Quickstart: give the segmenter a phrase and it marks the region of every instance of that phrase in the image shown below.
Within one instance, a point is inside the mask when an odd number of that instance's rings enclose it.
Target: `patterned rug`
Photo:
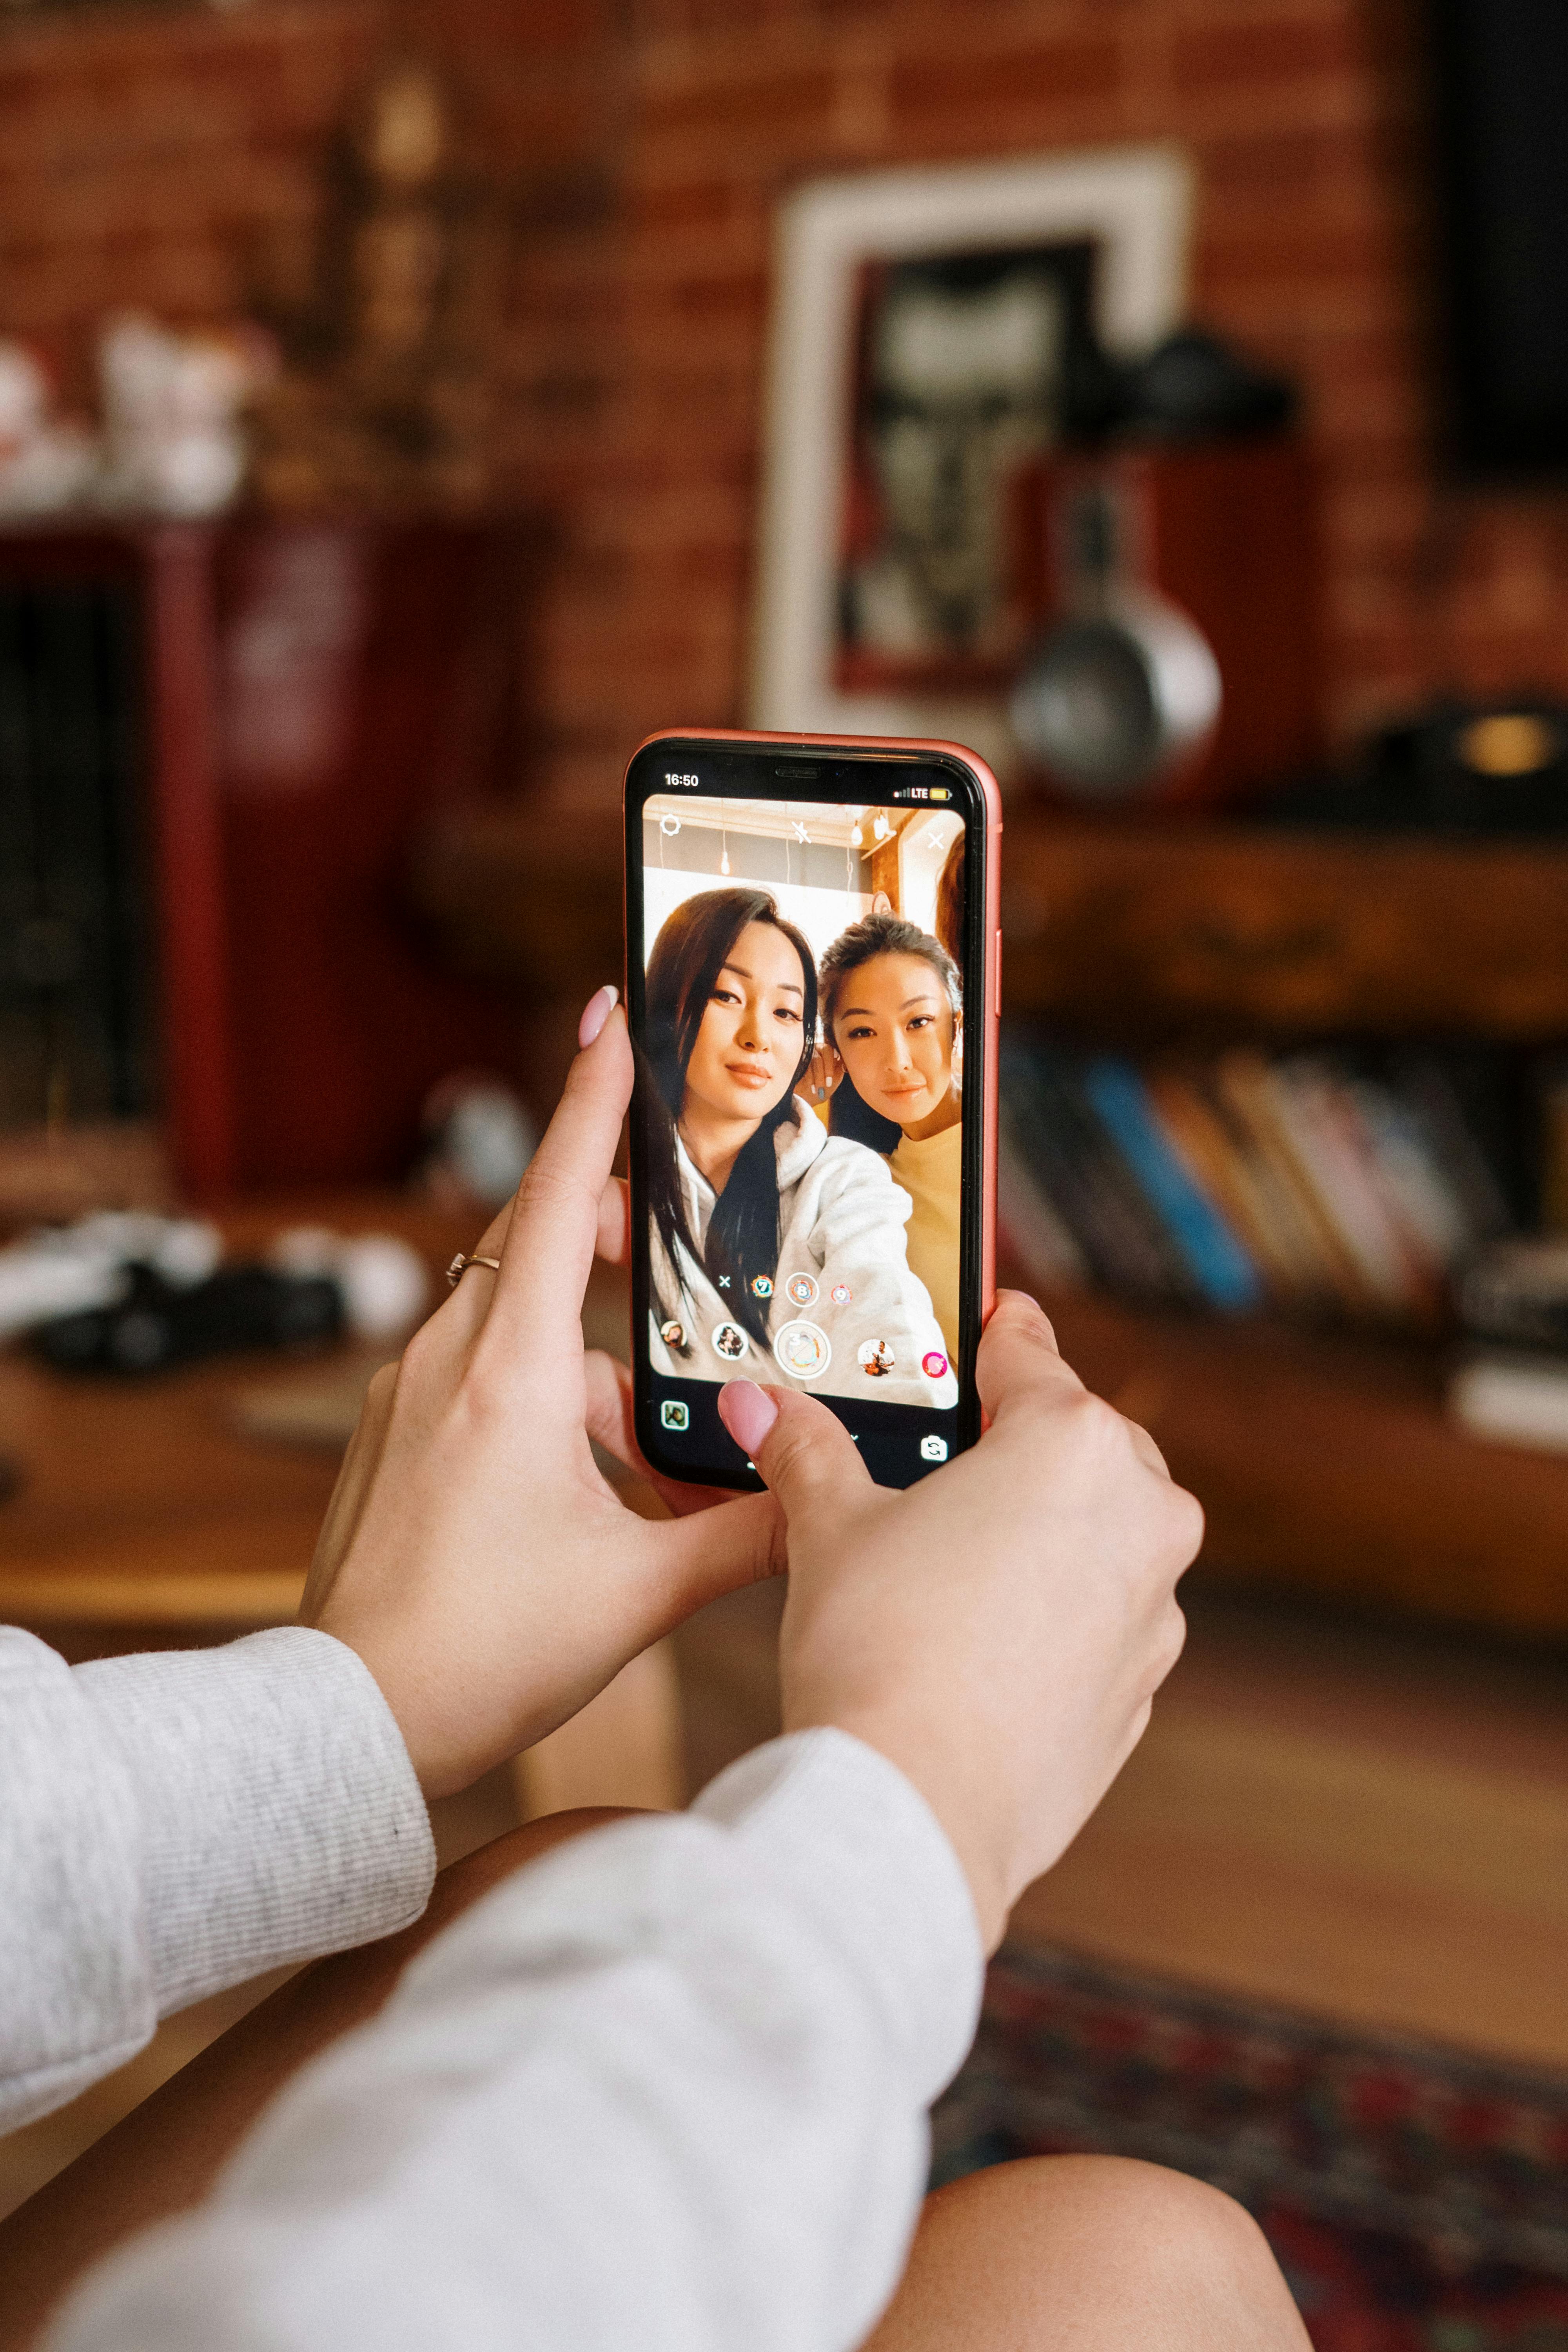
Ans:
[[[993,1965],[975,2051],[935,2113],[934,2179],[940,2182],[1016,2156],[1093,2151],[1157,2160],[1208,2180],[1243,2201],[1266,2231],[1300,2304],[1317,2352],[1568,2352],[1568,2078],[1489,2065],[1407,2041],[1355,2036],[1034,1948],[1006,1947]]]

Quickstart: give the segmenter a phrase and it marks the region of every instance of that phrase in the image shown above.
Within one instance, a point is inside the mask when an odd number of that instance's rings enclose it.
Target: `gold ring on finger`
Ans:
[[[455,1288],[465,1271],[471,1266],[481,1266],[499,1273],[501,1265],[498,1258],[477,1255],[470,1255],[460,1252],[455,1255],[447,1270],[447,1277],[449,1286]]]

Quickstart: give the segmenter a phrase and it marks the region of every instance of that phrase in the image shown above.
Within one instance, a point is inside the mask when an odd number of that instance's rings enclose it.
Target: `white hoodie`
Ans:
[[[928,1292],[908,1265],[905,1230],[912,1205],[880,1156],[860,1144],[829,1135],[799,1097],[776,1131],[781,1244],[766,1324],[773,1352],[764,1355],[735,1313],[735,1305],[701,1267],[684,1261],[679,1281],[655,1230],[651,1237],[654,1291],[681,1327],[679,1344],[665,1342],[658,1304],[650,1309],[649,1348],[653,1368],[663,1376],[722,1382],[738,1376],[770,1381],[783,1375],[809,1391],[946,1410],[957,1405],[958,1383]],[[677,1139],[678,1171],[689,1228],[699,1246],[704,1245],[717,1195]],[[882,1370],[867,1370],[862,1357],[876,1350]]]

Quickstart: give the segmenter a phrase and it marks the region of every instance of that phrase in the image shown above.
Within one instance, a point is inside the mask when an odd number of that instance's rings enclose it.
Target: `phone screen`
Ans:
[[[984,1023],[974,1024],[966,1064],[965,1002],[984,1004],[985,808],[980,784],[957,759],[876,756],[663,738],[637,754],[627,777],[628,1010],[639,1068],[633,1119],[634,1365],[639,1443],[658,1469],[700,1483],[758,1483],[716,1412],[721,1387],[735,1376],[790,1386],[818,1398],[848,1427],[879,1484],[909,1486],[978,1434],[973,1370],[981,1311]]]

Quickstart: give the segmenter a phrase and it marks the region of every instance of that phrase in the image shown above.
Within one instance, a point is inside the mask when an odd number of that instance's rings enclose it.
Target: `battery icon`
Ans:
[[[952,798],[950,788],[939,787],[931,787],[929,796],[931,800],[945,802]]]

